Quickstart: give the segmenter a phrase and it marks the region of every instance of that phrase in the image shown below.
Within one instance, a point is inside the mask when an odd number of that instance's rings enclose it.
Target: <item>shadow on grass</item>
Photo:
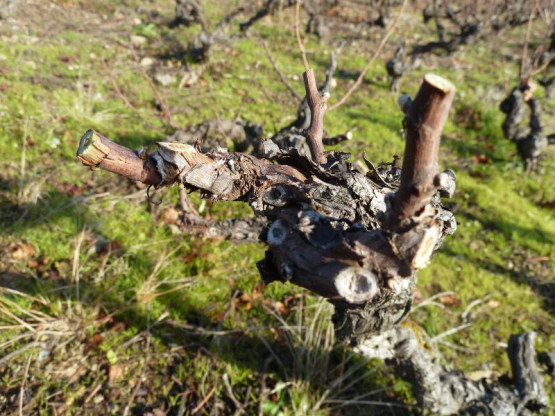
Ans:
[[[196,360],[203,356],[215,360],[216,371],[220,367],[219,362],[227,363],[242,370],[248,370],[250,380],[243,386],[234,384],[234,389],[247,389],[252,382],[252,374],[266,378],[266,387],[270,390],[278,388],[279,383],[302,381],[322,395],[330,383],[336,381],[330,374],[340,377],[352,366],[358,366],[357,370],[344,380],[345,391],[341,391],[341,397],[356,397],[376,391],[362,400],[377,402],[373,404],[341,403],[342,411],[334,414],[358,414],[370,412],[376,415],[389,415],[408,416],[414,414],[400,401],[393,398],[383,387],[384,375],[368,376],[351,385],[353,379],[372,369],[367,361],[355,356],[347,366],[343,361],[345,355],[340,347],[328,352],[304,345],[292,345],[286,342],[281,324],[270,318],[264,320],[264,328],[241,330],[222,330],[222,320],[217,320],[207,315],[205,310],[194,306],[186,295],[172,294],[164,296],[164,303],[170,305],[180,301],[180,309],[187,310],[186,322],[163,321],[150,325],[150,335],[171,350],[182,345],[182,362]],[[103,333],[111,331],[121,323],[144,332],[148,328],[149,317],[145,307],[131,307],[121,294],[111,288],[84,281],[80,285],[80,302],[84,310],[95,310],[100,302],[104,311],[120,311],[107,326],[98,330]],[[75,296],[75,286],[63,278],[57,281],[45,280],[21,273],[11,273],[0,269],[0,285],[37,297],[47,297],[52,304],[67,304]],[[165,374],[167,384],[177,375],[173,373],[174,358],[148,371]],[[155,406],[138,401],[131,408],[133,414],[154,410]],[[300,364],[309,367],[308,372],[298,371],[299,357],[310,357],[316,361],[313,369],[310,362]],[[171,415],[179,414],[179,405],[172,404],[166,396],[163,400]],[[219,399],[224,401],[228,410],[236,408],[233,402],[222,395]],[[180,380],[191,386],[191,374],[186,374],[187,380]],[[142,385],[148,390],[152,387],[146,380]],[[277,393],[268,399],[277,401]],[[102,391],[107,391],[109,385],[107,381]],[[328,368],[319,365],[324,360]]]
[[[330,352],[299,343],[289,344],[281,323],[271,316],[261,307],[254,311],[257,317],[241,312],[224,319],[210,310],[210,303],[230,304],[233,299],[216,296],[209,303],[196,301],[186,294],[195,287],[163,295],[155,301],[177,318],[150,324],[150,335],[169,352],[179,345],[183,350],[169,361],[152,365],[148,372],[156,372],[168,385],[175,376],[173,366],[199,359],[209,359],[217,369],[227,364],[250,376],[243,386],[245,391],[259,383],[257,378],[266,377],[267,389],[272,390],[285,383],[286,389],[281,394],[283,403],[289,403],[287,382],[306,382],[306,391],[301,394],[322,394],[334,379],[316,364],[309,372],[298,371],[299,356],[330,360],[327,370],[349,368],[362,358],[355,357],[349,364],[342,364],[342,351],[339,347]],[[48,306],[33,304],[32,309],[61,320],[65,319],[62,305],[70,305],[86,314],[97,313],[114,314],[112,322],[94,330],[101,338],[119,325],[144,334],[151,321],[145,304],[138,301],[138,287],[143,281],[134,282],[121,280],[118,273],[109,281],[101,280],[95,284],[91,276],[103,260],[92,257],[84,264],[77,299],[75,283],[70,278],[72,264],[66,253],[60,261],[66,265],[65,271],[56,269],[52,275],[49,271],[56,266],[51,259],[42,272],[29,266],[16,269],[0,260],[0,286],[48,301]],[[3,233],[20,235],[34,228],[40,233],[44,226],[64,247],[83,229],[96,229],[95,224],[99,219],[89,207],[86,193],[91,191],[93,198],[97,183],[79,195],[72,195],[70,191],[52,190],[44,194],[37,204],[17,204],[7,198],[0,200],[0,228]],[[344,415],[371,411],[375,414],[411,415],[402,403],[383,390],[383,374],[376,377],[369,375],[359,384],[346,387],[340,397],[356,397],[374,391],[367,399],[384,405],[341,404]],[[106,351],[98,347],[89,358],[98,364],[97,370],[88,369],[79,387],[92,390],[99,380],[108,380],[110,367]],[[171,403],[168,397],[161,398],[154,383],[144,382],[143,386],[152,392],[132,405],[132,415],[155,411],[156,406],[150,401],[161,400],[173,416],[179,413],[179,404]],[[130,265],[137,267],[138,273],[156,269],[152,261],[143,254],[126,253],[123,247],[119,253],[108,254],[106,267],[110,268],[117,258],[126,255]],[[73,337],[72,345],[82,348],[94,335],[80,325]],[[244,318],[254,321],[255,327],[227,330],[227,320]],[[21,377],[18,369],[11,364],[19,361],[11,361],[0,369],[0,376]],[[35,378],[28,391],[31,398],[45,388],[53,388]],[[1,185],[12,197],[18,185],[15,180],[9,180]],[[0,388],[0,394],[16,397],[20,389],[6,386]],[[196,370],[190,367],[186,384],[201,382]],[[352,377],[359,376],[370,370],[368,362],[364,361]],[[234,409],[235,404],[222,393],[218,400],[226,402],[226,409]],[[120,135],[117,140],[128,145],[138,139],[133,136],[128,138]],[[22,344],[17,344],[8,350],[0,351],[0,357],[7,356]],[[102,383],[102,395],[111,390],[109,380]],[[67,351],[54,349],[54,355],[62,360]],[[5,403],[0,405],[0,411],[16,409],[17,403],[8,409]],[[15,300],[18,296],[5,292],[0,296]],[[89,315],[83,323],[100,319]],[[74,404],[85,406],[85,396]],[[173,289],[170,282],[158,290]],[[219,379],[225,370],[221,370],[213,375]],[[191,264],[188,268],[194,276],[195,265]],[[68,382],[62,378],[47,383]],[[125,185],[115,187],[121,192]],[[351,379],[346,379],[343,385],[348,385]],[[85,319],[78,316],[72,319]]]
[[[36,190],[37,195],[36,202],[29,202],[17,203],[18,181],[12,178],[0,178],[4,189],[9,191],[5,194],[0,194],[0,230],[4,235],[45,224],[52,227],[56,227],[60,221],[69,221],[68,229],[73,231],[72,234],[76,235],[78,231],[88,226],[92,226],[98,219],[89,209],[90,200],[110,194],[114,196],[131,194],[138,191],[133,182],[121,177],[113,176],[110,182],[100,183],[93,179],[91,183],[77,184],[70,182],[56,183],[56,188],[43,193],[40,188],[44,187],[44,183],[38,183]],[[107,192],[99,192],[104,188]]]

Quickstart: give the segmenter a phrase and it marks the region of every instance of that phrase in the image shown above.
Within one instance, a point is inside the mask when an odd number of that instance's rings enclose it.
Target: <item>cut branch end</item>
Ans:
[[[161,181],[161,176],[156,170],[154,161],[148,157],[145,159],[139,156],[135,151],[115,143],[106,138],[94,130],[88,129],[80,140],[76,156],[81,163],[92,168],[100,168],[115,173],[119,174],[135,181],[140,181],[146,184],[153,185],[158,185]]]

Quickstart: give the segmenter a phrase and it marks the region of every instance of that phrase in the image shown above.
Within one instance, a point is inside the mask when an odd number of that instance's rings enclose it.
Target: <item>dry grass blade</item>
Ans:
[[[136,298],[138,303],[143,303],[145,304],[160,296],[180,290],[192,284],[192,279],[186,278],[175,280],[167,279],[157,280],[158,275],[162,272],[167,265],[167,260],[179,249],[176,249],[168,253],[161,255],[154,267],[152,272],[139,288],[136,293]],[[159,291],[160,287],[168,284],[178,284],[170,289]]]
[[[519,84],[530,77],[531,70],[527,72],[529,66],[527,61],[528,57],[527,57],[529,38],[530,40],[531,28],[533,19],[535,11],[534,7],[530,14],[528,21],[524,43],[522,53],[520,66],[519,73],[519,80],[518,78]]]
[[[471,326],[473,324],[469,323],[465,323],[454,328],[452,328],[432,338],[431,341],[435,343],[444,338],[448,336],[456,333]]]
[[[25,368],[25,369],[21,385],[19,397],[19,412],[20,416],[23,416],[23,404],[25,393],[25,385],[28,377],[29,369],[32,357],[32,355],[29,355]],[[35,345],[36,343],[36,339],[34,343]]]
[[[215,392],[216,388],[214,385],[210,391],[196,407],[192,410],[191,415],[194,415],[200,411],[205,406],[208,401],[212,396]]]
[[[305,68],[305,72],[309,70],[309,65],[306,56],[304,45],[300,36],[299,23],[300,4],[300,0],[296,0],[295,17],[295,28],[296,38],[301,54]]]
[[[103,58],[101,61],[103,65],[105,71],[116,93],[121,99],[127,107],[133,111],[138,117],[142,121],[143,121],[148,128],[154,129],[154,126],[145,119],[136,108],[131,103],[128,99],[123,93],[119,87],[108,66],[105,60]]]
[[[138,393],[143,381],[148,364],[150,356],[150,345],[151,341],[150,324],[150,302],[147,305],[147,317],[146,340],[146,345],[144,358],[144,362],[142,366],[140,374],[136,384],[124,410],[123,416],[127,416],[129,413],[134,400]]]
[[[285,76],[282,71],[278,68],[276,63],[273,57],[265,40],[261,40],[262,44],[267,52],[267,55],[275,71],[279,76],[281,81],[284,85],[289,91],[294,98],[300,102],[303,98],[297,93],[287,80]]]
[[[72,273],[72,280],[75,284],[75,293],[76,299],[79,303],[80,297],[80,257],[81,247],[87,236],[87,232],[84,230],[79,232],[76,238],[76,241],[73,258]]]
[[[148,75],[140,64],[139,57],[132,44],[130,45],[130,49],[133,55],[139,70],[144,79],[147,81],[152,91],[155,95],[158,100],[160,105],[162,109],[162,114],[163,120],[165,120],[170,127],[176,130],[180,128],[174,121],[172,115],[163,98],[154,84],[152,80]]]
[[[435,302],[436,299],[446,296],[452,296],[456,295],[456,292],[450,291],[444,291],[446,292],[441,292],[434,295],[424,300],[418,304],[412,307],[411,312],[412,313],[416,310],[417,310],[426,306],[433,305],[441,308],[442,309],[446,308],[445,307],[444,305],[438,302]]]

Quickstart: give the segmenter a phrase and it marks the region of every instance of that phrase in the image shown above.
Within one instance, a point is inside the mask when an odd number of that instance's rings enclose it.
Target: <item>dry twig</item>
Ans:
[[[210,391],[196,407],[192,410],[191,415],[195,415],[197,413],[205,406],[208,401],[212,396],[215,392],[216,388],[214,385]]]
[[[262,43],[267,53],[269,59],[275,71],[279,76],[281,81],[289,91],[295,99],[299,101],[300,103],[303,99],[294,89],[287,80],[285,76],[282,71],[278,68],[276,63],[273,57],[265,40],[261,40]]]
[[[345,94],[339,101],[328,107],[328,111],[335,109],[342,105],[350,96],[361,84],[365,75],[374,61],[381,52],[386,43],[389,38],[393,33],[403,13],[408,0],[404,0],[401,8],[398,15],[393,22],[390,28],[386,34],[382,39],[375,52],[363,69],[355,82],[349,89]]]
[[[300,50],[305,68],[305,72],[309,70],[309,65],[306,56],[305,48],[300,36],[299,23],[299,18],[300,0],[297,0],[296,4],[295,15],[295,30],[297,42]]]
[[[154,126],[143,117],[140,113],[131,103],[123,93],[120,89],[107,64],[103,58],[101,61],[108,77],[110,80],[114,89],[117,94],[122,100],[126,106],[130,109],[138,116],[140,120],[142,120],[149,129],[154,129]]]
[[[151,89],[157,98],[160,105],[162,109],[162,115],[164,119],[170,127],[176,130],[180,127],[173,121],[172,115],[163,98],[154,84],[152,80],[148,75],[140,64],[139,56],[131,44],[129,47],[133,55],[138,68],[140,72],[144,79],[148,82]]]

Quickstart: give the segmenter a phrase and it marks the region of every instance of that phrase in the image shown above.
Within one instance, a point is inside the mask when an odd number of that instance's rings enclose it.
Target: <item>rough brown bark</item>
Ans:
[[[320,94],[317,88],[313,70],[309,69],[308,71],[303,73],[303,77],[305,85],[307,102],[311,112],[311,121],[310,126],[306,133],[307,138],[307,142],[309,146],[312,159],[317,164],[323,162],[323,154],[324,150],[322,141],[323,133],[323,123],[327,100],[329,97],[329,93]]]

